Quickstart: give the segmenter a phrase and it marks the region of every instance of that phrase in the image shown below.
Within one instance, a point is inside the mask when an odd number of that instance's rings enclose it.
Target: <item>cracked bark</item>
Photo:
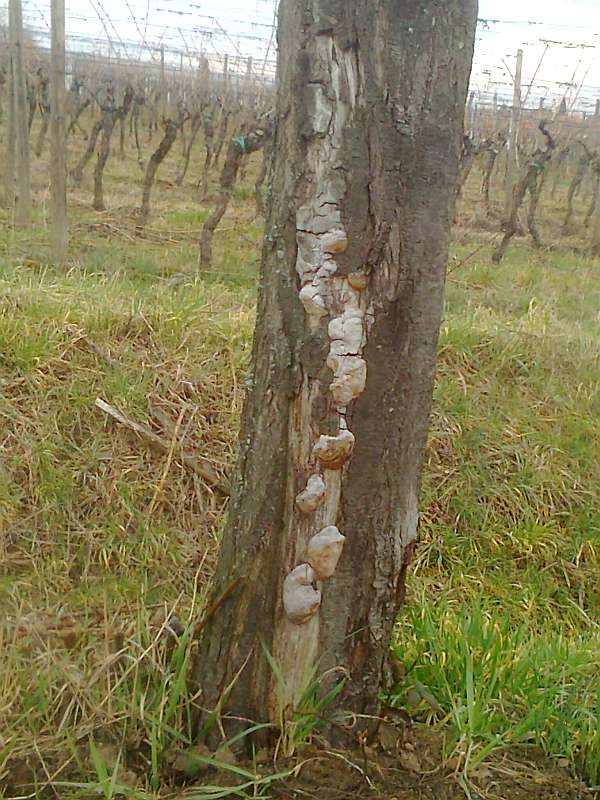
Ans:
[[[348,678],[336,704],[358,714],[378,714],[380,691],[389,681],[388,650],[396,613],[404,595],[404,579],[416,539],[420,474],[431,400],[449,233],[455,204],[465,102],[477,14],[475,0],[381,0],[308,0],[304,3],[282,0],[279,15],[279,77],[273,156],[250,389],[244,408],[233,494],[207,614],[199,623],[200,638],[194,672],[205,711],[203,734],[211,724],[211,710],[251,720],[278,721],[292,712],[311,669]],[[336,525],[346,539],[334,577],[319,583],[321,607],[299,626],[286,617],[283,600],[284,579],[306,560],[310,537],[327,525]],[[366,384],[344,408],[334,399],[333,348],[355,340],[342,358],[352,368],[366,361]],[[341,436],[347,427],[355,436],[354,450],[340,470],[316,464],[314,445],[324,435]],[[322,472],[326,498],[313,513],[301,511],[295,499],[316,471]],[[285,686],[279,687],[264,655],[264,646],[280,665]],[[226,732],[236,723],[223,720]]]

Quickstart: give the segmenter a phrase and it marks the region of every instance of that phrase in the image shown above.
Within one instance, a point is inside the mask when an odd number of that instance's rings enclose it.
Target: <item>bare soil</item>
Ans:
[[[548,759],[536,748],[514,748],[498,754],[470,774],[468,781],[464,781],[452,762],[443,760],[441,738],[427,727],[415,728],[399,737],[397,752],[365,749],[364,753],[353,753],[322,749],[302,752],[297,776],[277,786],[272,795],[282,800],[349,800],[354,797],[372,800],[514,800],[591,800],[595,795],[566,769]]]

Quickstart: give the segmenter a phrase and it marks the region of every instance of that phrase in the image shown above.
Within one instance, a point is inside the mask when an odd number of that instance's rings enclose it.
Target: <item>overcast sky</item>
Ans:
[[[600,0],[480,0],[478,33],[472,83],[482,100],[490,100],[496,90],[501,97],[510,97],[512,92],[510,85],[516,51],[520,46],[524,51],[523,80],[525,97],[536,69],[535,83],[529,93],[529,103],[536,103],[544,96],[549,106],[566,92],[569,102],[576,102],[577,106],[592,108],[600,91]],[[255,68],[260,70],[266,59],[266,70],[274,68],[275,44],[271,36],[276,0],[66,0],[69,44],[73,50],[77,44],[92,47],[77,36],[105,41],[110,37],[113,52],[132,57],[149,57],[149,49],[143,44],[153,45],[162,42],[169,52],[167,57],[175,62],[180,58],[178,50],[186,54],[203,51],[215,59],[227,53],[231,64],[252,55]],[[25,19],[41,33],[48,30],[50,0],[23,0]]]

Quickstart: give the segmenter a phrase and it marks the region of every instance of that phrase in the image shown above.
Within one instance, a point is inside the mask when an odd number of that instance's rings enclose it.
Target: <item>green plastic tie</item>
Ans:
[[[233,142],[242,154],[246,153],[247,148],[246,143],[246,136],[238,136],[233,138]]]

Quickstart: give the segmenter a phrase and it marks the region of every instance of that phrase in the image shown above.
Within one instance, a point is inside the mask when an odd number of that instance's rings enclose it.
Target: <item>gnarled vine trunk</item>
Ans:
[[[80,184],[83,178],[83,172],[86,166],[93,154],[101,131],[103,127],[103,118],[101,118],[95,122],[90,133],[86,148],[80,159],[74,168],[70,172],[71,179],[78,185]]]
[[[200,238],[200,245],[199,266],[203,269],[210,268],[212,261],[212,240],[216,229],[228,207],[243,157],[262,148],[272,135],[272,124],[266,119],[264,123],[252,126],[250,130],[237,136],[232,139],[228,148],[220,180],[218,200],[214,210],[204,223]]]
[[[103,177],[104,169],[110,154],[110,144],[115,125],[120,119],[125,117],[129,112],[133,98],[133,90],[129,86],[124,93],[122,104],[118,109],[112,104],[106,107],[104,111],[101,133],[102,132],[95,170],[94,171],[94,193],[93,208],[98,211],[105,210],[103,190]]]
[[[141,207],[138,216],[136,227],[140,230],[145,226],[150,212],[150,197],[157,170],[170,151],[176,139],[178,131],[183,124],[185,117],[180,117],[178,121],[167,119],[164,123],[164,133],[160,143],[149,159],[144,178]]]
[[[578,142],[583,148],[584,152],[578,161],[576,170],[569,186],[567,197],[567,211],[563,223],[563,234],[569,233],[569,227],[573,213],[573,201],[589,168],[593,155],[583,141]]]
[[[535,217],[547,166],[551,159],[555,148],[555,141],[545,126],[545,122],[541,121],[538,127],[545,138],[545,149],[537,149],[526,165],[523,174],[514,186],[510,211],[502,239],[492,254],[492,262],[500,263],[511,239],[518,231],[518,212],[527,194],[529,194],[530,202],[527,218],[528,228],[536,247],[541,247],[541,241],[535,221]]]
[[[336,703],[356,713],[371,714],[379,710],[379,692],[388,679],[388,650],[396,613],[403,600],[405,575],[416,541],[420,474],[430,408],[449,234],[454,209],[465,102],[472,53],[477,5],[474,0],[313,0],[282,0],[279,13],[279,78],[268,218],[263,254],[251,387],[244,408],[236,477],[208,612],[199,624],[200,638],[195,669],[202,706],[245,719],[277,721],[292,711],[311,671],[339,670],[348,680]],[[264,655],[266,649],[280,666],[281,686]]]

